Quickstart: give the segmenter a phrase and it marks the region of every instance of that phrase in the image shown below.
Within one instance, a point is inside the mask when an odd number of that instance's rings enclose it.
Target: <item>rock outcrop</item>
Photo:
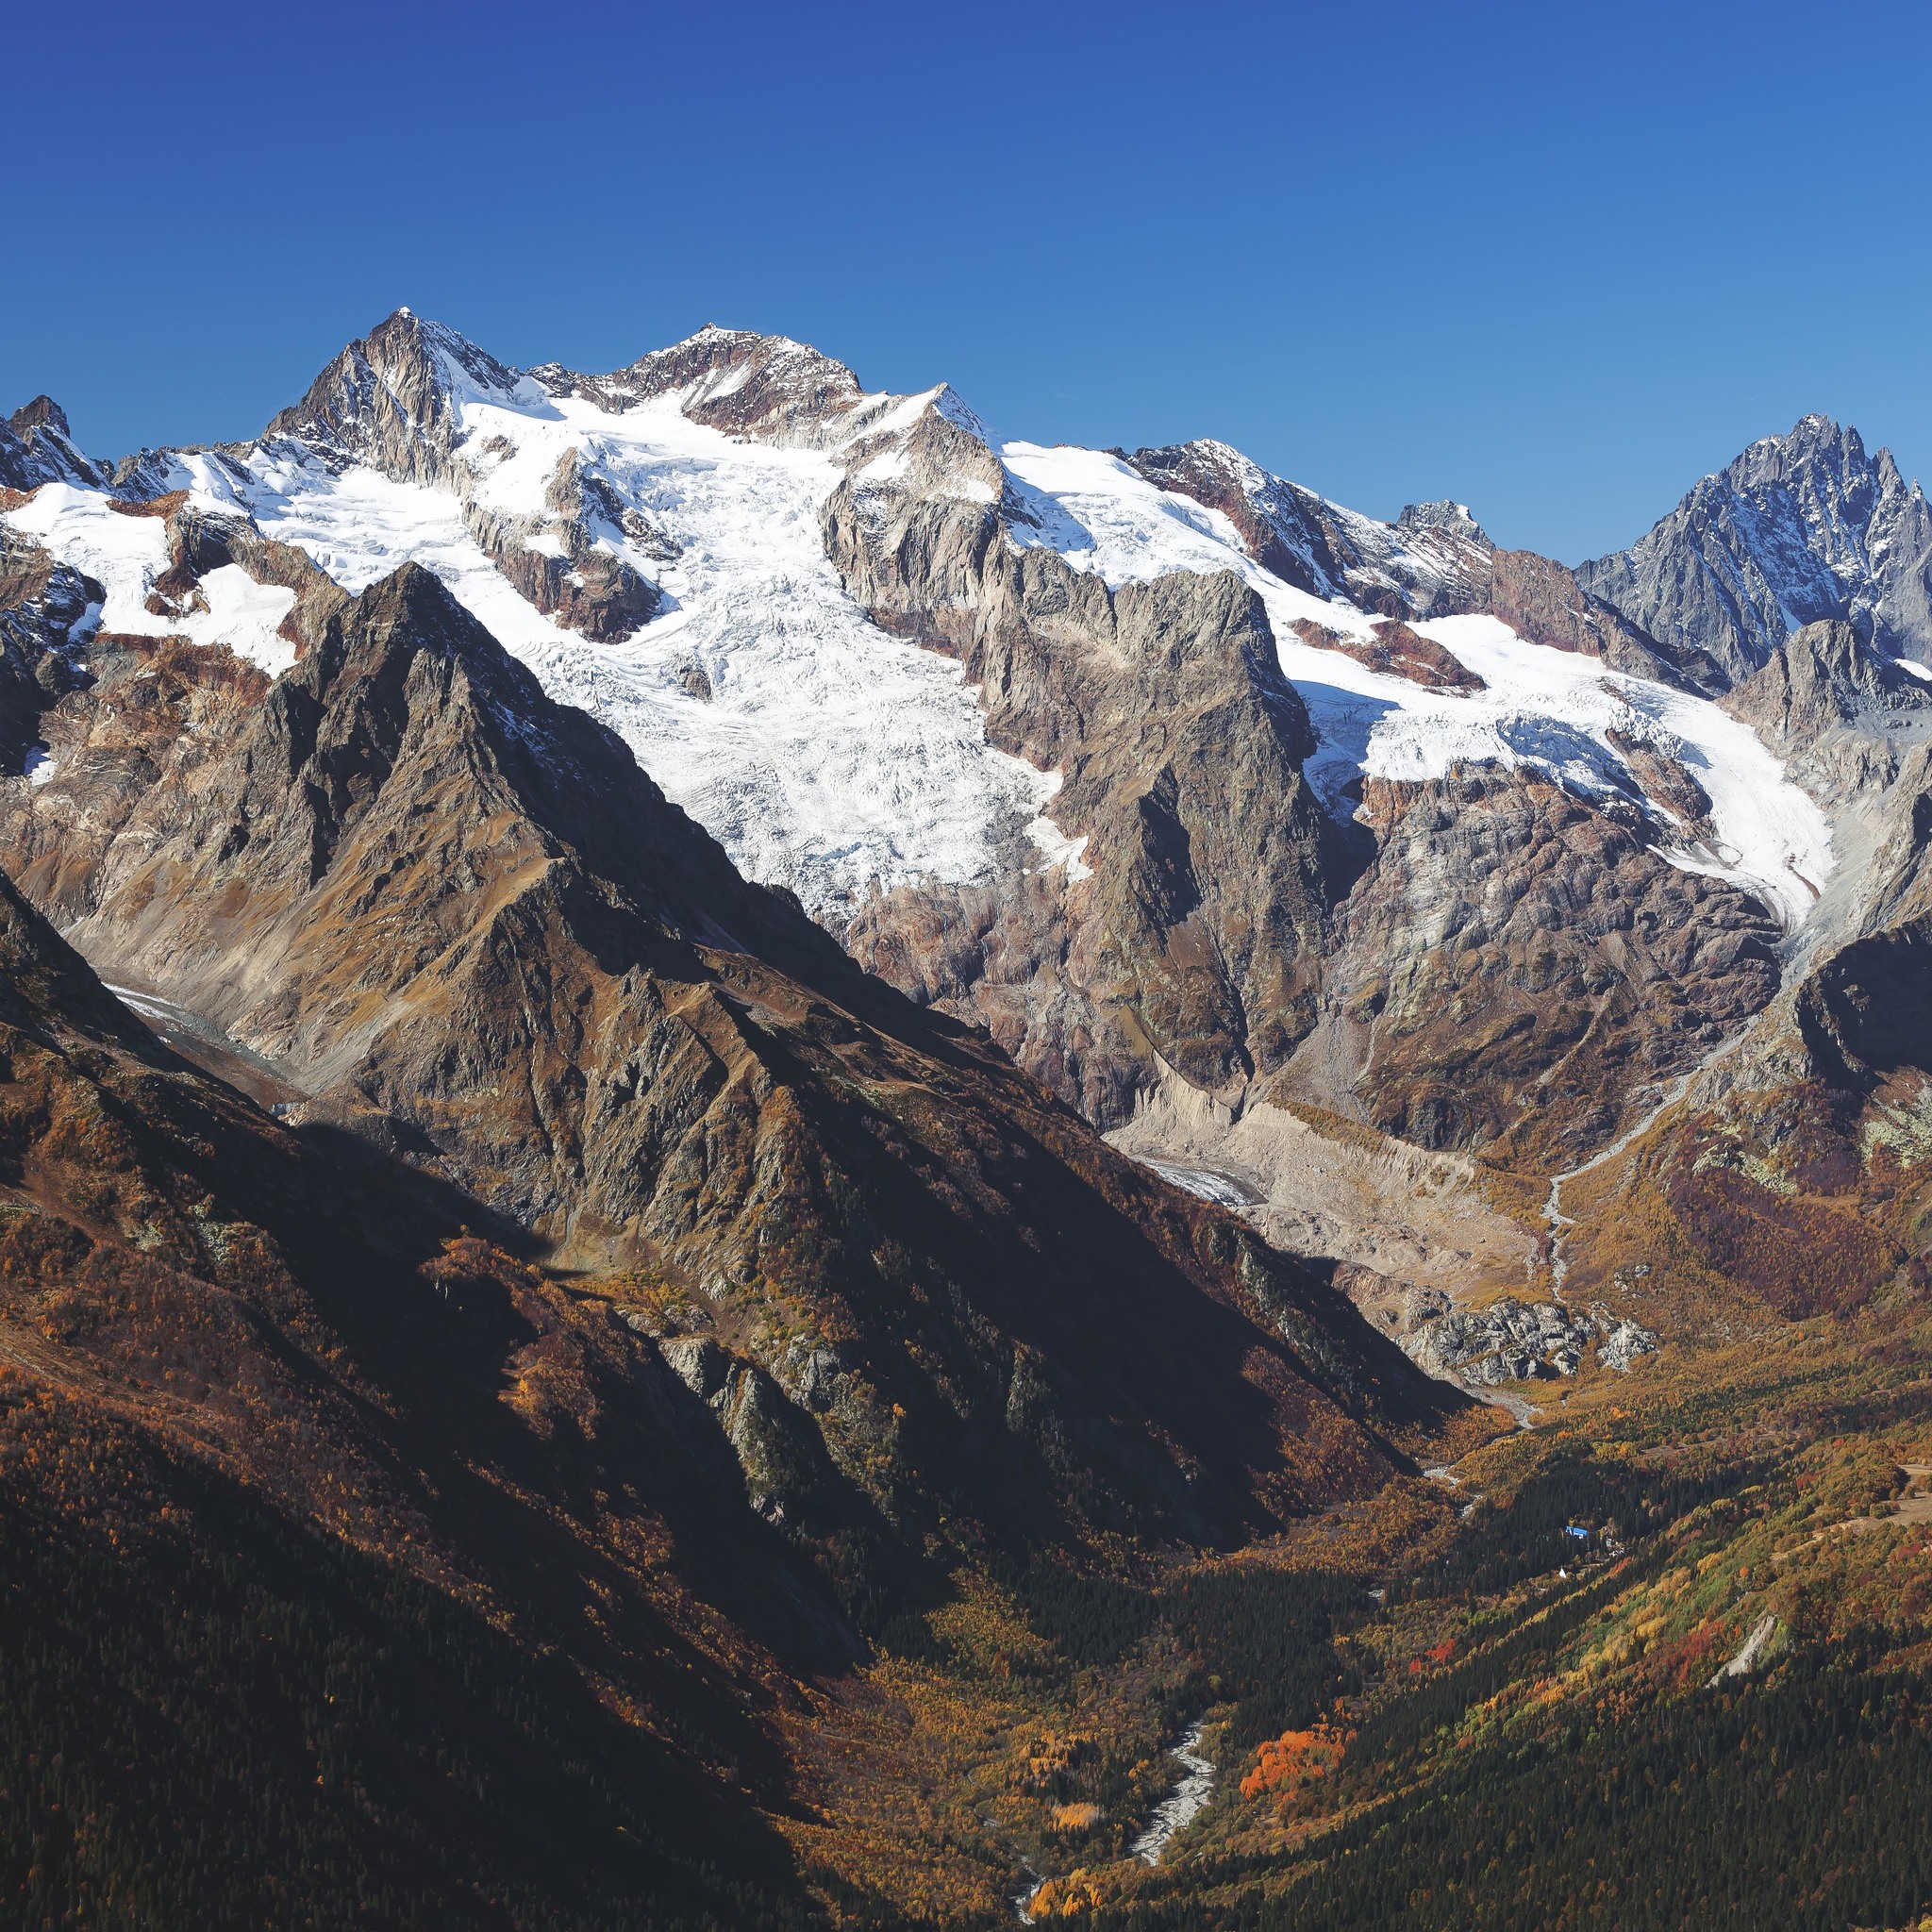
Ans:
[[[1416,504],[1387,524],[1345,510],[1211,442],[1118,455],[1000,444],[950,390],[884,396],[807,344],[714,326],[606,375],[508,368],[450,330],[400,310],[340,356],[259,442],[223,451],[145,453],[116,470],[117,502],[166,519],[168,565],[138,591],[160,629],[190,621],[218,558],[297,595],[282,634],[307,665],[330,602],[263,533],[277,532],[361,584],[418,547],[547,684],[618,725],[757,874],[789,884],[859,960],[926,1008],[976,1024],[1053,1091],[1109,1130],[1171,1076],[1237,1111],[1292,1068],[1289,1095],[1440,1150],[1568,1162],[1628,1126],[1656,1094],[1771,996],[1778,926],[1750,896],[1767,888],[1792,921],[1804,908],[1776,856],[1750,886],[1737,841],[1740,783],[1775,789],[1774,771],[1724,772],[1662,720],[1728,674],[1690,641],[1659,641],[1552,560],[1496,547],[1462,505]],[[225,702],[155,646],[156,683],[97,739],[82,707],[48,723],[99,771],[129,750],[184,778],[201,745],[164,745],[142,724]],[[64,806],[55,786],[19,862],[66,916],[89,916],[92,858],[121,833],[120,805]],[[1507,640],[1482,617],[1589,665],[1534,666],[1493,691],[1451,644],[1490,665]],[[891,731],[867,689],[874,664],[924,708],[884,756],[852,721]],[[1803,880],[1822,887],[1824,840],[1806,824]],[[250,1008],[243,1030],[277,1057],[289,1044]],[[819,762],[814,704],[844,749]],[[747,561],[746,533],[763,527],[778,561]],[[354,507],[403,505],[370,532]],[[1370,770],[1436,772],[1398,786]],[[675,594],[683,624],[652,626]]]
[[[1932,684],[1880,654],[1846,622],[1837,619],[1807,625],[1782,641],[1767,662],[1725,697],[1725,709],[1751,726],[1781,756],[1796,758],[1815,749],[1826,735],[1850,725],[1872,737],[1911,733],[1932,713]]]
[[[1375,673],[1402,676],[1426,690],[1473,691],[1484,689],[1484,681],[1457,659],[1445,647],[1419,634],[1399,619],[1379,625],[1365,639],[1336,630],[1307,618],[1295,621],[1295,635],[1313,648],[1338,651]]]
[[[1149,480],[1226,515],[1255,561],[1297,589],[1410,623],[1449,615],[1490,613],[1535,641],[1601,658],[1613,669],[1698,688],[1718,679],[1717,668],[1697,651],[1667,651],[1608,605],[1590,593],[1563,565],[1531,552],[1497,550],[1465,506],[1448,502],[1407,506],[1390,525],[1330,504],[1308,490],[1269,474],[1225,444],[1197,441],[1135,453],[1130,461]]]
[[[1666,647],[1599,597],[1591,594],[1567,567],[1533,552],[1494,550],[1490,555],[1488,579],[1476,607],[1497,616],[1529,641],[1602,659],[1609,669],[1698,691],[1721,690],[1724,679],[1716,661],[1701,649],[1680,644]]]
[[[1424,1317],[1404,1339],[1405,1349],[1430,1374],[1480,1388],[1539,1378],[1574,1376],[1591,1348],[1601,1365],[1626,1374],[1643,1356],[1656,1352],[1659,1338],[1632,1320],[1617,1318],[1600,1306],[1584,1315],[1554,1302],[1528,1306],[1507,1298],[1481,1309],[1443,1311]]]

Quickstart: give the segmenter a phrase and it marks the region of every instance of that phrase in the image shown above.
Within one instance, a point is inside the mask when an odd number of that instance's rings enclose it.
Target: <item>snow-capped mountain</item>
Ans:
[[[12,514],[12,525],[105,586],[104,629],[153,629],[152,585],[169,568],[161,522],[122,516],[115,504],[181,493],[194,509],[248,517],[263,534],[299,546],[352,593],[407,559],[425,563],[559,695],[602,716],[754,875],[789,885],[821,913],[849,909],[876,885],[986,878],[1017,824],[1054,859],[1068,849],[1041,813],[1057,781],[987,747],[973,695],[945,662],[886,637],[854,604],[824,558],[817,512],[843,475],[872,491],[896,480],[908,432],[928,415],[955,425],[989,459],[947,487],[998,513],[1009,541],[1049,548],[1114,587],[1175,572],[1234,571],[1268,600],[1285,671],[1310,706],[1321,745],[1310,769],[1329,808],[1362,777],[1426,778],[1466,760],[1536,765],[1607,795],[1648,796],[1615,738],[1696,747],[1716,778],[1709,847],[1684,841],[1682,860],[1737,872],[1800,910],[1793,873],[1816,881],[1825,862],[1819,826],[1792,805],[1766,824],[1753,804],[1775,777],[1720,715],[1646,679],[1621,685],[1586,661],[1503,625],[1453,621],[1491,607],[1492,546],[1460,505],[1414,506],[1391,526],[1339,508],[1212,443],[1120,456],[1013,441],[992,451],[982,426],[944,388],[908,397],[865,394],[847,370],[802,345],[714,328],[606,377],[509,370],[453,331],[402,311],[344,354],[252,445],[133,458],[116,484],[71,448],[58,409],[28,428],[52,489]],[[281,670],[290,654],[274,634],[291,598],[223,580],[168,626]],[[1407,619],[1474,675],[1433,691],[1404,668],[1376,667],[1374,641],[1389,621]]]
[[[1729,682],[1740,682],[1766,662],[1791,633],[1807,624],[1841,619],[1885,655],[1932,662],[1932,513],[1917,482],[1907,484],[1888,449],[1869,456],[1857,431],[1813,413],[1787,433],[1756,441],[1723,471],[1701,480],[1678,506],[1632,547],[1578,567],[1579,581],[1660,641],[1699,647],[1719,661]]]
[[[50,397],[40,395],[0,423],[0,490],[29,491],[47,482],[71,482],[99,488],[111,481],[110,470],[89,459],[75,446],[65,413]]]
[[[589,709],[755,879],[789,889],[866,964],[921,1000],[985,1024],[1029,1071],[1108,1126],[1172,1077],[1238,1107],[1270,1082],[1429,1144],[1595,1144],[1776,990],[1773,953],[1830,884],[1832,826],[1748,724],[1710,700],[1725,677],[1699,635],[1659,641],[1548,558],[1497,549],[1460,504],[1413,506],[1390,525],[1347,510],[1209,441],[1125,454],[998,440],[946,385],[906,397],[867,391],[845,367],[799,342],[715,327],[608,375],[508,367],[450,329],[401,310],[344,351],[252,442],[90,463],[43,408],[13,439],[33,461],[0,526],[69,585],[65,620],[40,595],[40,666],[20,689],[36,798],[90,782],[63,737],[59,695],[94,652],[170,637],[284,675],[350,596],[409,562],[426,566],[558,699]],[[1591,1014],[1613,1081],[1576,1063],[1576,1014]],[[1441,1072],[1474,1014],[1486,1046]]]

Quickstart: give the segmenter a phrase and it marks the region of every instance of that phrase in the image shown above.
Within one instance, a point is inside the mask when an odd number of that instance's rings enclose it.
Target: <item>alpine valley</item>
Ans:
[[[1575,565],[1501,548],[1453,501],[1376,522],[1208,441],[1127,453],[1002,439],[948,386],[893,396],[800,342],[712,326],[609,374],[514,367],[405,308],[344,349],[253,441],[93,458],[44,395],[0,427],[0,1918],[26,1928],[983,1926],[1064,1916],[1119,1928],[1907,1926],[1932,1903],[1932,509],[1886,452],[1820,416],[1752,445],[1624,552]]]

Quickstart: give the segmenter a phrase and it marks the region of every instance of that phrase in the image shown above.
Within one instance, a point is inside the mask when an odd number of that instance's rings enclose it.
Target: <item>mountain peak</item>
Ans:
[[[1788,433],[1756,440],[1719,473],[1704,477],[1663,520],[1628,550],[1582,565],[1577,580],[1668,647],[1702,641],[1734,685],[1768,662],[1793,631],[1808,624],[1842,620],[1883,654],[1918,657],[1932,649],[1932,516],[1917,488],[1907,485],[1887,449],[1869,455],[1858,430],[1820,411],[1801,416]]]
[[[0,487],[30,491],[45,482],[58,481],[96,488],[106,480],[106,469],[92,462],[73,444],[69,421],[61,407],[42,392],[0,423]]]
[[[405,306],[391,312],[361,338],[346,345],[318,375],[300,403],[278,413],[266,427],[265,437],[299,437],[366,456],[390,475],[447,486],[450,479],[458,402],[465,397],[506,398],[517,391],[519,375],[452,327],[423,318]]]
[[[25,436],[28,431],[45,426],[53,428],[63,437],[71,438],[71,427],[64,410],[48,396],[42,393],[12,413],[8,420],[8,425],[16,435]]]
[[[727,433],[762,441],[825,447],[841,440],[845,422],[866,398],[856,375],[845,365],[795,339],[708,325],[683,341],[645,355],[598,386],[632,403],[674,396],[686,416]]]
[[[1466,505],[1448,500],[1406,505],[1395,521],[1395,527],[1411,532],[1433,531],[1488,549],[1493,549],[1493,545]]]

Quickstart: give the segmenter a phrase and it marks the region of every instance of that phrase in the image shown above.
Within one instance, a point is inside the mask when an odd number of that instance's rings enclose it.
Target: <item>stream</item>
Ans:
[[[1170,1754],[1182,1765],[1184,1774],[1173,1793],[1157,1807],[1150,1826],[1132,1844],[1129,1852],[1150,1865],[1158,1863],[1167,1843],[1207,1806],[1215,1779],[1215,1766],[1200,1753],[1204,1725],[1196,1721]]]
[[[1200,1753],[1204,1724],[1196,1721],[1168,1755],[1179,1762],[1183,1773],[1173,1792],[1157,1807],[1150,1825],[1129,1847],[1129,1857],[1138,1857],[1150,1866],[1158,1864],[1170,1840],[1198,1815],[1209,1800],[1215,1777],[1215,1766]],[[1023,1925],[1035,1924],[1030,1905],[1046,1882],[1023,1858],[1022,1862],[1031,1883],[1011,1900],[1018,1919]]]

